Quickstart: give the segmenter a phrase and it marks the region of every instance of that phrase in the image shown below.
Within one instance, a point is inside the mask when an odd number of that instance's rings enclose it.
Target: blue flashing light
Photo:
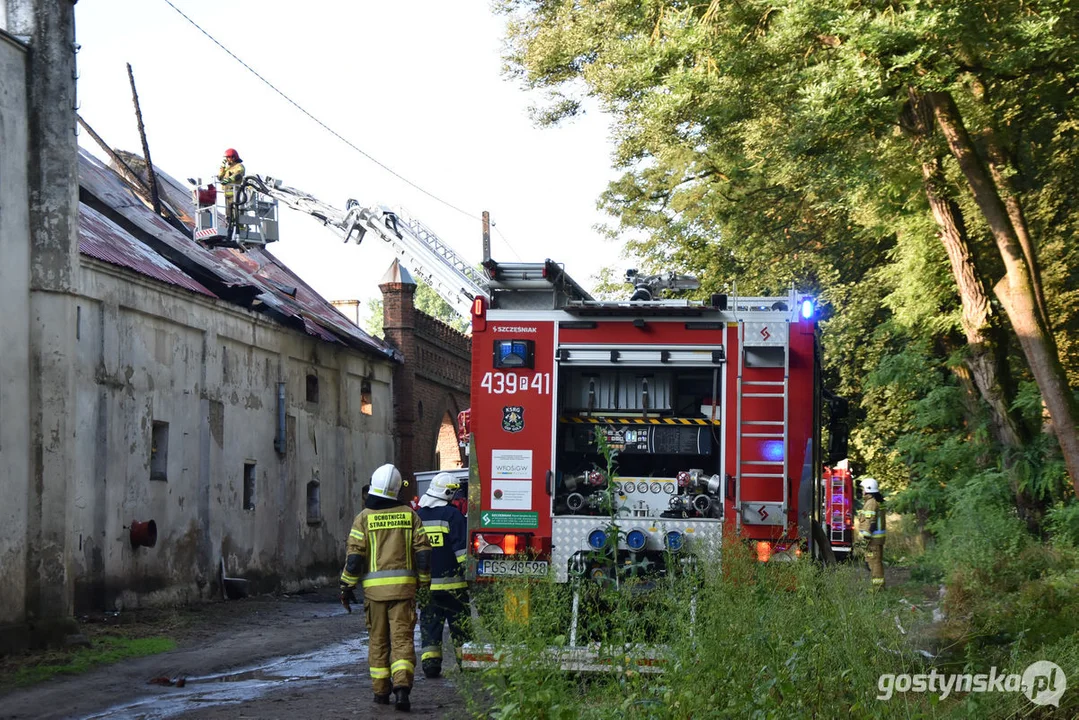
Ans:
[[[587,540],[589,546],[595,550],[599,550],[603,548],[607,541],[607,533],[601,529],[595,529],[589,533]]]
[[[664,540],[667,550],[673,553],[679,552],[682,548],[684,544],[684,535],[678,531],[670,531],[666,533]]]
[[[761,452],[762,456],[765,460],[778,462],[784,460],[784,444],[782,440],[769,440],[761,443]]]
[[[643,549],[646,544],[647,538],[644,532],[638,529],[633,529],[626,536],[626,544],[631,550],[636,551]]]
[[[801,317],[807,320],[813,318],[815,311],[815,306],[812,298],[803,298],[801,305]]]

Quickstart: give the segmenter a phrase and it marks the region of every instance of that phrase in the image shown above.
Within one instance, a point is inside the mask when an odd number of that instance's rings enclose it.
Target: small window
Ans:
[[[319,403],[319,383],[317,375],[313,374],[308,374],[306,378],[306,398],[307,402],[315,403]]]
[[[321,522],[320,494],[320,482],[312,480],[307,485],[307,522],[310,524],[316,524]]]
[[[371,384],[368,379],[364,379],[361,384],[361,406],[360,410],[363,415],[373,415],[372,392]]]
[[[252,511],[255,507],[255,492],[256,470],[256,463],[247,461],[244,465],[243,484],[243,509]]]
[[[168,422],[152,421],[152,431],[150,461],[150,481],[167,481],[168,449]]]

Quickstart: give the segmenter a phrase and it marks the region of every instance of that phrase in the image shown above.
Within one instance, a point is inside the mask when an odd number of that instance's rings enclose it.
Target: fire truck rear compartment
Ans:
[[[685,545],[718,542],[724,509],[720,425],[720,368],[630,368],[594,367],[562,367],[559,379],[559,419],[556,448],[556,468],[553,504],[554,565],[557,575],[575,574],[610,581],[614,572],[665,575],[690,561],[678,555]],[[616,454],[616,478],[611,479],[595,438],[598,431]],[[615,527],[608,526],[613,513]]]
[[[562,367],[559,379],[559,422],[556,450],[555,515],[586,515],[607,514],[598,499],[612,490],[620,509],[619,513],[633,517],[659,517],[675,508],[671,502],[676,498],[690,499],[697,494],[717,494],[718,486],[709,491],[707,479],[722,472],[718,404],[711,399],[719,393],[719,369],[654,370],[650,368],[629,369],[602,367]],[[597,428],[616,455],[617,480],[613,486],[606,477],[606,465],[596,442]],[[706,479],[699,483],[690,483],[686,474],[692,471]]]

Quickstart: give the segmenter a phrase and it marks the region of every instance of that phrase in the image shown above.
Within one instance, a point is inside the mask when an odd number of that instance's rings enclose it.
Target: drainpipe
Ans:
[[[275,450],[282,455],[286,455],[286,395],[284,382],[277,383],[277,429],[274,444]]]

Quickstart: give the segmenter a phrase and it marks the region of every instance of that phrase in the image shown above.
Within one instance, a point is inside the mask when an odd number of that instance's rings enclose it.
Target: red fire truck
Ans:
[[[813,298],[793,292],[783,297],[714,296],[708,301],[658,299],[662,289],[692,286],[688,276],[628,276],[637,288],[629,301],[595,301],[554,262],[505,264],[486,262],[490,294],[474,299],[471,425],[479,489],[478,506],[473,510],[471,544],[477,578],[546,574],[564,582],[590,552],[607,544],[602,497],[609,488],[615,491],[621,553],[650,556],[657,567],[680,552],[718,552],[723,535],[750,541],[761,560],[791,559],[813,548],[812,523],[820,519],[820,353]],[[617,487],[610,488],[594,435],[598,427],[618,457]]]

